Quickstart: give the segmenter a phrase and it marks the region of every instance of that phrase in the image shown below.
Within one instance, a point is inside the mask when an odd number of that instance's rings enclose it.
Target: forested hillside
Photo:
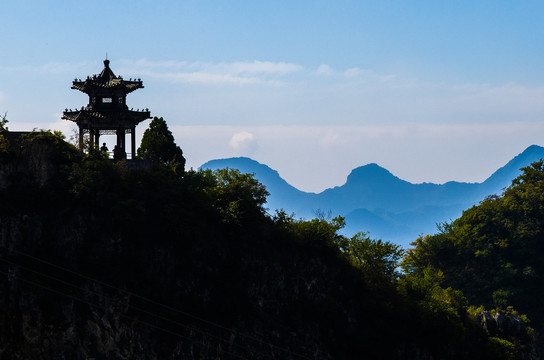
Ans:
[[[544,161],[540,160],[523,169],[523,173],[513,181],[501,196],[490,196],[478,205],[466,210],[459,219],[443,225],[437,234],[417,239],[404,260],[404,266],[412,273],[422,274],[427,269],[436,269],[442,273],[445,286],[451,286],[462,291],[471,303],[484,305],[488,308],[500,308],[505,309],[512,306],[528,315],[533,325],[541,334],[544,329],[544,310],[543,306],[544,288]]]
[[[56,134],[37,132],[16,137],[4,131],[0,138],[0,359],[13,359],[445,359],[536,359],[534,331],[529,327],[527,318],[516,313],[517,306],[530,314],[532,304],[517,300],[507,285],[483,287],[479,296],[468,283],[453,278],[444,257],[431,267],[436,258],[421,249],[432,240],[420,239],[404,261],[404,274],[398,271],[404,252],[397,244],[369,239],[363,232],[349,238],[338,234],[344,223],[343,217],[296,220],[283,212],[268,216],[264,210],[268,190],[251,176],[231,169],[181,172],[178,162],[156,161],[151,169],[132,167],[124,161],[112,162],[94,148],[84,155]],[[541,187],[519,180],[524,190],[505,202],[512,206],[512,220],[506,212],[499,223],[519,230],[520,242],[513,241],[506,230],[485,246],[486,237],[472,238],[481,248],[471,248],[477,264],[484,274],[515,269],[518,278],[508,278],[509,285],[528,275],[527,282],[518,286],[540,284],[540,267],[536,253],[520,263],[506,258],[497,267],[484,268],[513,246],[516,259],[523,258],[523,245],[528,252],[538,243],[540,223],[524,221],[524,209],[540,217]],[[458,228],[469,234],[477,233],[461,223],[453,223],[438,238]],[[527,175],[538,183],[542,166]],[[496,288],[507,294],[502,296],[485,292]],[[506,308],[514,300],[516,309]],[[503,299],[491,304],[489,298]],[[456,241],[446,249],[456,249]],[[472,306],[486,305],[488,310]],[[483,285],[493,279],[483,278]]]

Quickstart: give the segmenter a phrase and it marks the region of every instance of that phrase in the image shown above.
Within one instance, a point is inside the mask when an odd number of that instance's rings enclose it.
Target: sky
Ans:
[[[278,1],[242,0],[159,0],[73,1],[3,0],[0,6],[0,114],[7,113],[9,130],[60,129],[70,138],[76,129],[73,123],[61,120],[62,110],[87,105],[88,96],[70,88],[72,80],[101,72],[106,53],[115,74],[128,78],[141,78],[145,87],[127,96],[128,107],[150,109],[152,115],[164,118],[187,159],[187,167],[195,168],[212,159],[246,156],[275,168],[284,179],[301,190],[315,192],[343,184],[353,168],[375,162],[402,179],[415,183],[456,181],[481,182],[531,144],[544,145],[544,2],[531,0],[352,0]],[[149,124],[148,120],[136,128],[140,137]],[[112,149],[116,137],[102,136]]]

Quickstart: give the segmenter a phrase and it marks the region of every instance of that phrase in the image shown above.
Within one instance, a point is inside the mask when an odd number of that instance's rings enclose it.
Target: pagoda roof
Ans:
[[[88,125],[93,124],[93,126],[98,126],[102,128],[116,128],[120,126],[123,127],[135,125],[151,117],[148,109],[135,111],[131,110],[116,111],[110,112],[100,112],[85,108],[78,110],[66,109],[63,113],[62,119],[76,122],[79,125]]]
[[[126,94],[144,87],[141,79],[125,80],[120,76],[116,76],[110,68],[109,65],[110,61],[106,59],[104,62],[104,68],[99,75],[88,76],[85,80],[77,79],[74,80],[71,88],[81,91],[88,94],[91,92],[102,89],[118,90]]]

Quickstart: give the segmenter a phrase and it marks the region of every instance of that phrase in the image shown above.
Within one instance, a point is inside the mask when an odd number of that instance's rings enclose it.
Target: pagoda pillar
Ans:
[[[123,152],[123,157],[126,158],[126,140],[125,129],[123,129],[123,134],[121,138],[122,142],[122,144],[121,148]]]
[[[120,159],[121,147],[121,130],[119,127],[116,131],[116,145],[113,150],[114,158],[114,160],[118,160]]]
[[[117,151],[116,155],[114,152],[114,158],[117,159],[126,159],[125,129],[120,127],[116,130],[117,140]]]
[[[121,135],[122,137],[121,133],[122,129],[120,128],[119,127],[116,131],[116,135],[117,139],[116,143],[118,148],[121,148],[122,144]]]
[[[99,139],[100,137],[100,131],[99,129],[95,129],[95,135],[94,133],[95,139],[94,143],[98,146],[100,145]]]
[[[91,149],[94,145],[94,133],[95,129],[92,127],[90,127],[89,130],[89,145]]]
[[[136,126],[132,126],[131,131],[131,159],[135,159],[136,157],[136,143],[135,136],[136,138],[135,130]]]
[[[79,147],[80,151],[83,151],[84,147],[83,127],[80,124],[79,129]]]

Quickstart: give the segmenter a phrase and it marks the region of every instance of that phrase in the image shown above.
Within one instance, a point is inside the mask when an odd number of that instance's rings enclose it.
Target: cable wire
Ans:
[[[31,280],[25,279],[24,277],[16,275],[11,275],[11,276],[29,284],[42,288],[62,296],[64,296],[72,299],[86,304],[92,307],[97,308],[103,310],[108,310],[101,306],[82,299],[72,295],[66,293],[59,290],[54,289],[45,285],[37,283]],[[203,346],[207,345],[200,341],[191,338],[186,335],[181,334],[150,323],[136,318],[132,318],[127,315],[119,314],[124,318],[135,321],[144,325],[151,327],[169,334],[175,336],[182,338],[189,341],[193,343],[197,343]],[[249,360],[241,356],[230,352],[226,350],[221,350],[226,353],[241,359]],[[4,271],[0,270],[0,273],[10,277],[10,274]]]
[[[271,343],[258,337],[247,334],[243,334],[212,321],[207,320],[195,315],[161,303],[149,298],[140,295],[130,291],[122,289],[118,287],[105,282],[80,273],[64,267],[25,253],[18,250],[12,249],[11,251],[47,265],[97,283],[110,288],[142,300],[188,317],[206,324],[214,326],[230,333],[256,341],[261,344],[267,345],[272,349],[285,352],[297,357],[304,359],[312,359],[307,356],[293,351],[289,349]],[[172,323],[176,323],[176,321],[172,320],[137,307],[133,305],[128,305],[136,310]],[[83,289],[79,287],[48,275],[41,273],[41,275],[80,289],[80,290],[92,292],[99,295],[91,290]],[[221,338],[203,330],[199,330],[195,328],[191,329],[208,335],[217,339]],[[178,323],[176,324],[185,327],[191,326]],[[271,354],[260,354],[263,355],[274,356]],[[7,249],[4,245],[0,247]],[[10,260],[1,259],[7,262]],[[24,267],[18,264],[16,266]],[[235,345],[239,347],[242,345]],[[28,270],[35,272],[34,270]]]

